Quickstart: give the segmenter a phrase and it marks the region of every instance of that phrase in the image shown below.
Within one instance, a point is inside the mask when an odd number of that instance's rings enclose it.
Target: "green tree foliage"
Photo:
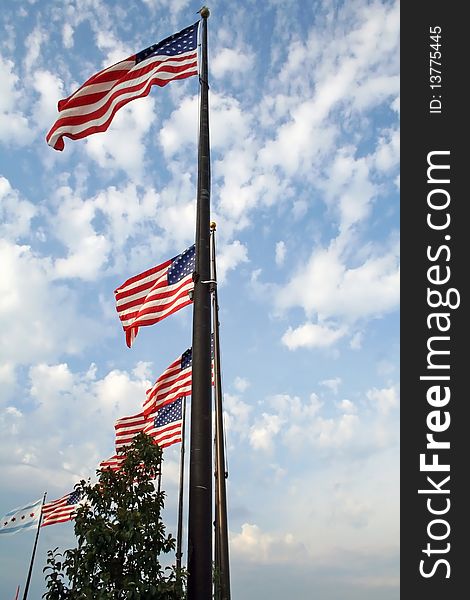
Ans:
[[[165,533],[165,527],[161,519],[164,493],[156,491],[154,481],[160,470],[162,455],[161,449],[152,443],[150,437],[140,433],[126,450],[127,456],[120,471],[98,470],[99,481],[93,485],[82,480],[76,487],[88,501],[77,509],[75,520],[75,532],[78,548],[66,550],[62,555],[57,549],[48,552],[47,566],[45,566],[47,590],[43,597],[47,600],[109,600],[113,599],[140,600],[178,600],[184,598],[185,573],[177,573],[175,567],[161,567],[159,555],[175,551],[175,539]]]

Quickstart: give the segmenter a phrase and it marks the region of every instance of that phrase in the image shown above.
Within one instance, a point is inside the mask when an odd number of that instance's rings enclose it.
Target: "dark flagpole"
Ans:
[[[219,504],[219,496],[217,490],[217,464],[216,449],[217,427],[217,421],[215,425],[216,430],[214,440],[214,475],[216,490],[215,488],[214,501],[214,523],[213,521],[214,529],[214,570],[213,583],[214,587],[213,594],[214,600],[221,600],[221,574],[220,537],[220,527]]]
[[[160,497],[161,489],[162,468],[162,457],[160,460],[160,467],[158,475],[157,484],[157,493],[158,497]]]
[[[213,332],[214,348],[214,378],[215,400],[215,482],[216,486],[215,495],[215,545],[216,549],[215,556],[215,566],[219,581],[216,596],[216,600],[230,600],[230,576],[227,509],[226,496],[226,478],[224,440],[221,374],[220,357],[220,346],[216,263],[215,238],[216,223],[211,222],[211,265]]]
[[[23,596],[23,600],[26,600],[27,598],[31,577],[34,563],[35,556],[38,540],[42,519],[42,508],[45,502],[47,492],[45,492],[43,497],[43,501],[41,507],[41,512],[39,518],[37,530],[31,558],[29,569],[28,573],[24,592]]]
[[[182,529],[183,507],[184,472],[185,441],[185,425],[186,403],[186,396],[183,400],[182,427],[182,437],[180,457],[180,468],[179,491],[178,516],[177,529],[176,563],[176,570],[179,575],[181,571],[182,547]]]
[[[188,581],[187,596],[188,600],[211,600],[212,596],[212,435],[211,410],[211,310],[209,280],[210,274],[209,233],[210,215],[210,162],[207,41],[207,19],[210,13],[206,6],[199,11],[201,18],[200,120],[199,135],[197,200],[196,213],[196,259],[194,281],[192,384],[189,487],[188,550]]]

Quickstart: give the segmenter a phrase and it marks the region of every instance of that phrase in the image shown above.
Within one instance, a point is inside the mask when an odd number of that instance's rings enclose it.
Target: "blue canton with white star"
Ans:
[[[190,275],[194,272],[195,266],[195,245],[193,245],[173,259],[167,273],[168,284],[171,285],[176,283],[188,275]]]
[[[136,64],[148,58],[156,55],[171,56],[176,56],[196,49],[197,45],[197,35],[199,21],[181,31],[166,38],[160,42],[149,47],[135,55]]]
[[[68,505],[73,505],[79,502],[81,498],[81,492],[79,491],[73,491],[69,496],[66,503]]]
[[[155,428],[163,427],[171,423],[182,419],[182,406],[183,398],[179,398],[171,403],[159,409],[156,417],[154,423]]]
[[[188,348],[182,355],[181,360],[181,370],[183,370],[186,368],[190,367],[192,364],[192,348]]]
[[[181,360],[181,370],[185,370],[184,369],[192,366],[192,348],[188,348],[182,355]],[[211,357],[213,360],[214,356],[214,343],[213,334],[211,334]]]

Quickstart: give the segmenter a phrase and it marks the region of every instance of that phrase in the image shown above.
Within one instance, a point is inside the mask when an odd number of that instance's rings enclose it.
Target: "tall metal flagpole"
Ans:
[[[28,573],[24,592],[23,596],[23,600],[26,600],[27,598],[31,577],[34,563],[35,556],[38,540],[42,519],[42,508],[44,505],[47,493],[46,491],[43,497],[43,501],[41,507],[41,512],[39,518],[37,530],[34,544]]]
[[[178,575],[181,571],[182,547],[182,528],[183,506],[184,476],[185,439],[185,425],[186,403],[186,397],[183,398],[182,417],[182,438],[180,456],[180,468],[179,491],[178,516],[177,529],[176,561],[176,567]]]
[[[215,400],[215,450],[216,458],[215,477],[216,487],[215,496],[216,500],[215,543],[216,549],[215,564],[219,580],[216,595],[217,600],[230,600],[230,576],[227,509],[226,496],[226,479],[223,422],[222,390],[221,379],[220,350],[217,284],[215,241],[216,224],[211,222],[211,267],[212,293],[212,306],[214,353],[214,378]]]
[[[207,19],[210,13],[206,6],[199,11],[201,18],[200,120],[199,134],[196,227],[196,257],[194,283],[192,382],[190,455],[189,490],[188,545],[188,583],[187,596],[188,600],[211,600],[212,596],[212,449],[211,398],[211,310],[209,282],[210,268],[209,243],[210,239],[209,225],[210,217],[210,162],[207,40]]]

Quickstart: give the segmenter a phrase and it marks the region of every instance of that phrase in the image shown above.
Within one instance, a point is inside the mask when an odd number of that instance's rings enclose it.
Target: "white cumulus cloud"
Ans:
[[[289,327],[282,337],[282,341],[291,351],[303,347],[310,348],[326,348],[333,345],[347,333],[347,329],[343,327],[336,329],[326,326],[314,323],[308,322],[296,328]]]

